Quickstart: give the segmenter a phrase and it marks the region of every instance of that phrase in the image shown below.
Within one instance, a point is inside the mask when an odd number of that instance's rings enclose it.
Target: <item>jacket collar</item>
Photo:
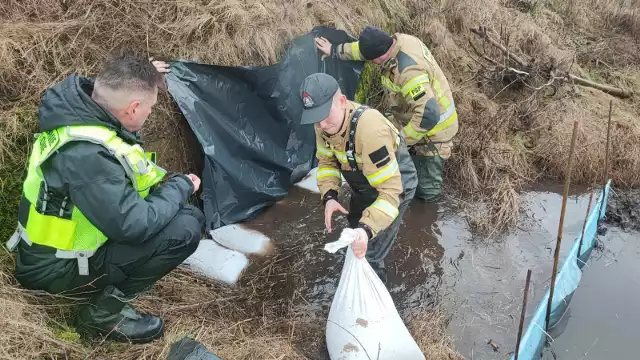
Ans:
[[[397,56],[399,52],[400,52],[402,47],[402,43],[401,39],[397,36],[399,34],[397,34],[391,35],[395,42],[395,47],[389,58],[382,65],[381,63],[382,69],[383,71],[387,71],[392,69],[397,66]]]

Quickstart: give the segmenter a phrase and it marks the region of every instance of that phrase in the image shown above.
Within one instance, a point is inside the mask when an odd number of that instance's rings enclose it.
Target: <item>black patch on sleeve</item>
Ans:
[[[379,162],[389,156],[388,150],[387,150],[386,146],[383,145],[383,146],[373,152],[372,152],[368,155],[372,162],[375,163]]]
[[[391,160],[391,158],[390,157],[386,157],[384,160],[376,164],[376,167],[379,168],[383,167],[384,166],[390,162]]]
[[[426,93],[423,91],[421,92],[415,96],[413,98],[414,101],[416,101],[420,99],[425,96]]]
[[[436,99],[432,98],[427,101],[423,113],[422,121],[421,119],[420,127],[426,130],[430,130],[438,124],[440,117],[440,115]]]
[[[416,61],[403,51],[400,51],[397,56],[398,64],[398,69],[401,73],[402,72],[408,67],[417,65]]]

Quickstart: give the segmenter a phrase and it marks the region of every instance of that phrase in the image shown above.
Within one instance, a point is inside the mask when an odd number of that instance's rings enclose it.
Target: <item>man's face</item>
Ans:
[[[387,60],[389,56],[386,54],[372,60],[371,61],[377,65],[381,65],[382,64]]]
[[[344,119],[345,110],[346,104],[346,97],[342,94],[335,98],[334,97],[329,115],[323,120],[318,123],[319,128],[327,134],[332,135],[336,134],[342,126]]]
[[[141,94],[138,99],[132,101],[128,106],[125,112],[128,118],[124,121],[121,121],[126,129],[131,132],[135,132],[140,130],[151,113],[153,107],[157,101],[157,87],[153,93],[145,94]]]
[[[377,58],[370,60],[377,65],[380,65],[387,61],[391,56],[396,46],[396,40],[394,40],[392,45],[386,53]]]

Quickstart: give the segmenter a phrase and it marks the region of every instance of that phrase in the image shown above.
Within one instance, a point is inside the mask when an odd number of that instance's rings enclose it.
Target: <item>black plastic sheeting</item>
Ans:
[[[299,96],[300,85],[306,76],[320,71],[329,74],[338,80],[343,93],[353,100],[364,63],[326,58],[322,60],[314,42],[314,36],[324,36],[335,44],[356,40],[343,31],[318,26],[309,33],[294,40],[281,62],[273,65],[260,67],[228,67],[185,61],[171,61],[171,71],[166,77],[169,92],[178,105],[202,147],[205,157],[202,184],[203,209],[207,220],[207,230],[247,220],[285,196],[289,188],[304,177],[314,165],[315,143],[313,127],[299,125],[303,106]]]

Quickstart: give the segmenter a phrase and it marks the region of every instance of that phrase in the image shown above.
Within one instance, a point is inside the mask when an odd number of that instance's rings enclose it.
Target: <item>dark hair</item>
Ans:
[[[162,87],[163,81],[162,74],[158,72],[151,62],[146,57],[124,52],[112,54],[108,57],[96,78],[96,82],[103,86],[107,87],[114,90],[126,89],[146,91],[152,92],[156,87]]]

